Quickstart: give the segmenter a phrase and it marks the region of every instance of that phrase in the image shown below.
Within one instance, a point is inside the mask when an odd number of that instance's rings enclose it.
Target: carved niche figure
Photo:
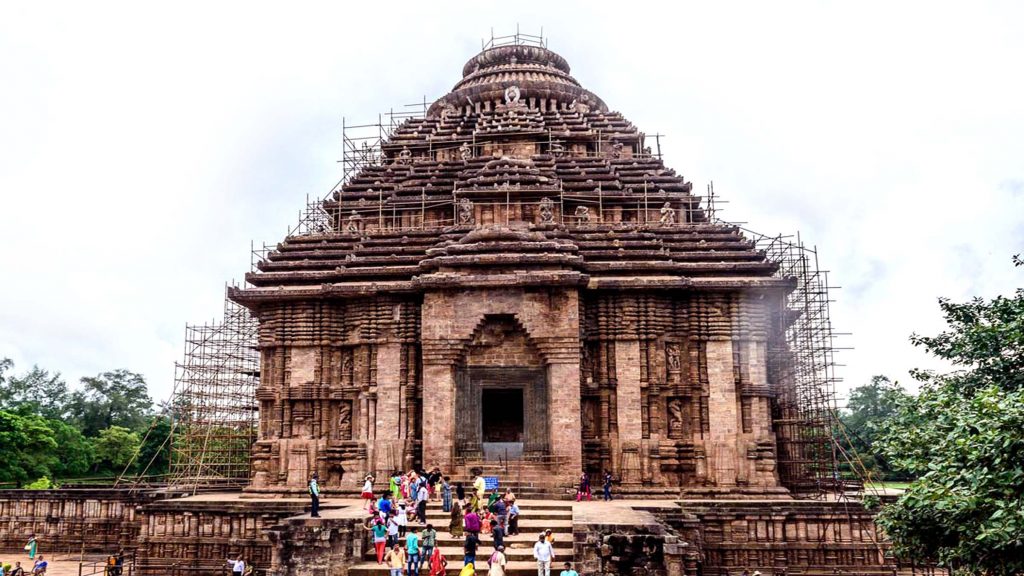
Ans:
[[[565,149],[563,145],[559,142],[552,142],[550,146],[550,152],[554,157],[559,158],[563,157],[565,154]]]
[[[504,93],[504,97],[506,105],[512,106],[518,103],[520,99],[521,94],[520,90],[518,86],[513,85],[507,88]]]
[[[588,224],[591,219],[589,209],[589,207],[585,206],[577,206],[575,210],[574,214],[579,224]]]
[[[473,204],[469,199],[464,197],[459,200],[458,205],[458,218],[459,224],[466,225],[471,224],[475,221]]]
[[[463,142],[459,148],[459,154],[462,160],[467,161],[473,157],[473,152],[472,147],[467,144],[468,143]]]
[[[666,358],[668,369],[672,372],[677,372],[681,369],[680,349],[679,344],[672,342],[668,342],[665,346]]]
[[[623,146],[622,142],[614,142],[611,147],[610,156],[611,158],[616,159],[621,158],[624,146]]]
[[[354,234],[358,234],[360,230],[362,218],[357,212],[357,211],[353,209],[347,219],[347,224],[346,229],[348,233]]]
[[[664,225],[673,225],[676,221],[676,215],[675,211],[672,207],[670,202],[666,202],[659,211],[660,215],[660,223]]]
[[[458,115],[458,110],[453,104],[448,104],[443,108],[441,113],[442,119],[449,119],[454,117]]]
[[[351,405],[348,401],[342,401],[339,406],[338,429],[338,433],[342,439],[350,439],[352,434]]]
[[[411,163],[412,159],[412,152],[405,146],[400,152],[398,156],[397,163],[404,165]]]
[[[667,406],[668,416],[668,428],[670,436],[674,438],[679,438],[683,436],[683,403],[681,399],[677,398],[669,399]]]
[[[553,201],[547,197],[543,197],[539,204],[540,223],[553,223]]]

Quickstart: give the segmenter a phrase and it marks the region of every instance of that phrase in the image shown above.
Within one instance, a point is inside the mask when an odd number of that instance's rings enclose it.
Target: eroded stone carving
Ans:
[[[357,234],[360,232],[362,221],[362,217],[357,211],[353,209],[347,219],[346,232],[353,234]]]
[[[591,218],[590,214],[589,207],[585,206],[577,206],[575,210],[574,214],[579,224],[586,224],[590,222]]]
[[[662,225],[673,225],[676,221],[676,212],[672,207],[670,202],[665,202],[659,211],[660,215],[660,219],[659,220]]]
[[[545,197],[540,201],[539,205],[540,223],[552,223],[554,218],[553,209],[554,203],[550,198]]]
[[[473,203],[467,198],[464,197],[459,200],[458,207],[458,214],[459,224],[466,225],[474,223],[474,210]]]

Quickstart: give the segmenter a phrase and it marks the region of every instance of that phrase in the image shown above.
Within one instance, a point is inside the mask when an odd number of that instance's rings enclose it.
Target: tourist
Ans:
[[[21,566],[20,561],[17,561],[9,576],[24,576],[25,574],[24,570]]]
[[[508,510],[508,535],[518,535],[519,531],[518,524],[520,512],[518,504],[513,501]]]
[[[449,532],[452,537],[459,538],[463,536],[463,527],[464,527],[460,501],[455,501],[453,504],[450,517]]]
[[[503,546],[503,541],[505,534],[504,530],[498,521],[492,519],[490,522],[493,545],[495,549]]]
[[[544,533],[541,533],[538,538],[538,541],[534,544],[533,555],[537,562],[538,576],[550,576],[550,566],[555,556],[551,542],[547,540]]]
[[[388,544],[389,548],[394,546],[398,543],[400,529],[397,518],[398,514],[394,510],[389,515],[387,524]]]
[[[405,537],[408,524],[408,513],[405,502],[400,502],[398,511],[396,515],[396,521],[399,528],[399,537]]]
[[[473,484],[478,507],[484,498],[486,489],[486,482],[482,475],[482,472],[478,472]]]
[[[401,474],[396,471],[389,476],[389,491],[392,497],[396,502],[400,496],[400,492]]]
[[[442,494],[442,510],[446,513],[450,512],[452,504],[452,488],[450,482],[450,477],[444,476],[442,480],[441,492]]]
[[[475,560],[477,548],[480,542],[476,533],[472,532],[468,532],[465,537],[464,546],[464,563],[467,564],[475,563]]]
[[[465,502],[465,488],[460,480],[459,482],[456,483],[455,489],[456,491],[456,496],[459,501],[463,503]]]
[[[459,573],[459,576],[475,576],[476,572],[474,563],[467,563]]]
[[[417,519],[421,524],[425,524],[427,520],[427,505],[430,497],[427,482],[420,483],[420,485],[416,495],[416,513]]]
[[[423,550],[422,559],[428,562],[436,545],[437,537],[437,533],[432,524],[427,524],[421,536],[421,546]]]
[[[494,513],[499,525],[503,530],[507,530],[507,506],[504,499],[500,499],[494,503]]]
[[[437,486],[440,482],[442,478],[441,472],[439,468],[435,466],[431,473],[428,476],[428,484],[429,492],[432,499],[435,496],[437,491]]]
[[[603,489],[603,495],[605,501],[612,501],[611,489],[612,485],[613,477],[610,471],[606,470],[604,474]]]
[[[488,561],[489,569],[488,576],[505,576],[505,572],[507,561],[504,551],[505,547],[501,545],[496,547],[495,551],[493,552]]]
[[[231,566],[232,574],[234,576],[242,576],[245,572],[245,563],[241,554],[239,554],[234,560],[228,559],[227,562]]]
[[[485,510],[478,515],[480,520],[481,529],[481,533],[486,534],[490,534],[491,530],[491,525],[490,523],[493,518],[493,516],[488,510],[484,509]]]
[[[560,576],[579,576],[578,572],[572,569],[572,564],[569,562],[565,562],[563,566],[564,566],[564,570],[560,574]]]
[[[494,490],[488,498],[487,505],[487,509],[491,511],[492,513],[496,512],[494,508],[496,504],[501,498],[497,490]]]
[[[5,572],[3,563],[4,562],[0,561],[0,576],[5,576]]]
[[[546,541],[551,544],[553,545],[553,544],[555,540],[555,536],[551,529],[547,529],[544,533]]]
[[[377,507],[379,514],[382,519],[387,519],[393,510],[393,506],[390,493],[384,493],[377,503]]]
[[[371,509],[374,499],[373,492],[373,485],[374,479],[372,475],[366,475],[362,489],[361,498],[367,501],[368,511]]]
[[[368,529],[372,532],[374,546],[376,551],[377,559],[379,565],[383,563],[383,559],[386,548],[387,542],[388,529],[384,522],[377,516],[374,520],[372,528]]]
[[[44,559],[43,555],[40,554],[34,564],[32,574],[36,575],[41,574],[45,574],[48,566],[48,562]]]
[[[511,488],[507,488],[504,495],[504,499],[507,505],[511,506],[510,505],[516,501],[516,496],[514,492],[513,492]]]
[[[390,571],[390,576],[401,576],[406,566],[406,555],[404,549],[398,544],[396,542],[388,552],[385,558]]]
[[[27,543],[24,548],[25,551],[28,552],[28,556],[30,560],[34,560],[37,552],[37,543],[36,539],[34,535],[30,535],[29,539]]]
[[[420,553],[419,537],[416,528],[412,527],[409,531],[406,541],[408,569],[408,574],[411,576],[415,575],[418,576],[419,572],[421,558]]]
[[[578,503],[584,496],[589,502],[591,499],[591,492],[589,475],[588,475],[585,470],[581,473],[579,486],[576,497]]]
[[[318,484],[318,475],[315,471],[309,481],[308,489],[311,500],[311,517],[319,517],[319,500],[320,490]]]
[[[477,513],[470,507],[464,517],[464,527],[466,531],[477,535],[481,529],[481,522]]]
[[[447,561],[440,549],[440,547],[435,547],[427,559],[430,572],[429,571],[429,576],[445,576],[446,573]]]

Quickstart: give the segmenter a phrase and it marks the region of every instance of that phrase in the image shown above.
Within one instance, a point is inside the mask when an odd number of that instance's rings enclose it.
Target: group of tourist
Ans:
[[[468,487],[459,482],[454,483],[436,467],[430,471],[396,472],[388,476],[388,489],[378,496],[374,492],[375,477],[365,476],[361,497],[365,502],[367,514],[365,528],[371,532],[378,564],[387,566],[392,576],[419,576],[422,569],[430,576],[445,575],[448,562],[438,544],[438,531],[427,519],[427,506],[430,501],[440,501],[442,511],[450,515],[449,536],[463,540],[463,567],[458,576],[472,576],[477,574],[477,553],[483,537],[490,536],[493,549],[487,560],[487,576],[504,576],[508,561],[505,552],[505,537],[519,534],[519,508],[513,490],[493,490],[488,494],[486,481],[477,469],[473,483]],[[555,557],[552,531],[548,530],[539,535],[533,549],[539,576],[550,576],[550,567]],[[568,562],[561,576],[578,576]]]

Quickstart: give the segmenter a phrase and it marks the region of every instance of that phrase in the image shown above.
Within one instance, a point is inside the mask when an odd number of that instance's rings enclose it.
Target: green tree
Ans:
[[[147,393],[146,383],[142,375],[122,369],[106,372],[94,377],[81,378],[82,389],[72,393],[69,408],[70,416],[85,436],[96,437],[102,430],[115,426],[127,428],[131,430],[144,430],[149,421],[152,402]]]
[[[97,464],[105,466],[108,470],[118,473],[128,464],[137,453],[141,445],[141,439],[137,433],[120,426],[113,426],[101,431],[94,442],[95,455]]]
[[[852,389],[846,409],[841,412],[840,419],[844,429],[839,432],[838,436],[845,449],[859,457],[865,468],[882,479],[906,479],[906,474],[893,472],[886,460],[878,451],[875,444],[885,422],[897,412],[900,402],[908,396],[905,390],[885,376],[877,375],[872,377],[869,383]]]
[[[22,415],[6,411],[0,411],[0,482],[13,482],[20,487],[27,482],[34,481],[51,473],[49,465],[57,445],[51,430],[43,418],[33,415]]]
[[[26,374],[19,376],[0,377],[0,408],[24,414],[37,414],[50,419],[59,419],[65,416],[68,395],[66,383],[59,373],[52,373],[35,366]],[[13,363],[5,358],[6,366],[0,365],[0,372],[13,367]]]
[[[167,474],[170,458],[170,448],[171,420],[166,416],[159,416],[153,423],[140,448],[137,465],[137,472],[152,475]]]
[[[53,461],[50,467],[55,478],[63,479],[80,477],[88,473],[93,463],[94,457],[93,444],[75,427],[64,422],[56,420],[51,420],[46,423],[52,431],[57,445],[53,453]]]
[[[961,305],[943,299],[939,302],[950,329],[935,337],[914,336],[911,341],[958,367],[950,375],[921,371],[914,374],[922,383],[920,394],[901,400],[898,412],[888,422],[877,444],[893,466],[920,476],[895,503],[884,507],[877,520],[891,539],[898,554],[920,560],[938,560],[958,574],[1009,576],[1024,573],[1024,289],[1018,289],[1012,297],[999,297],[987,302],[977,298]]]

